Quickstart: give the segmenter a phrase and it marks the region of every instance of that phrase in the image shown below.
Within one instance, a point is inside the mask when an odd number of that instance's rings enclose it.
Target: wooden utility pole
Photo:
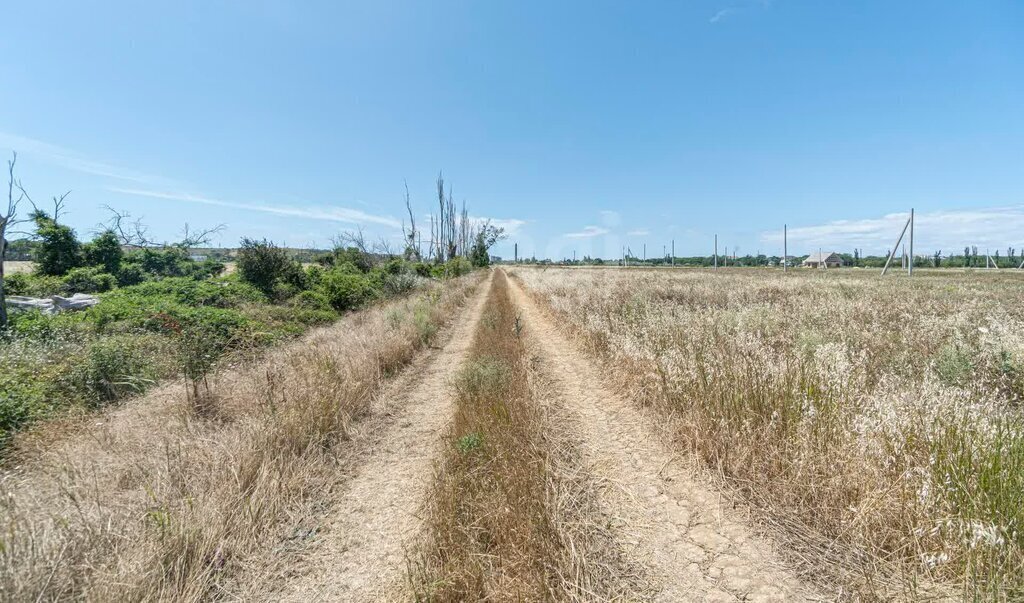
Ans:
[[[674,250],[674,239],[672,239],[671,244],[672,257],[671,258],[671,265],[674,266],[675,251]]]
[[[718,239],[717,234],[714,237],[714,256],[713,265],[715,270],[717,270],[718,248]]]

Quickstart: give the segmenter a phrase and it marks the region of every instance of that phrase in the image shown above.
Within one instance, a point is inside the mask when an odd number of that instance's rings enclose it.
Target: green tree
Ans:
[[[489,222],[485,222],[476,234],[470,254],[470,259],[473,265],[477,267],[487,267],[490,263],[489,250],[496,242],[505,238],[504,229],[496,227]]]
[[[111,274],[115,274],[119,271],[123,257],[123,252],[119,240],[113,231],[108,229],[103,232],[92,241],[84,246],[85,259],[88,265],[102,267],[104,272]]]
[[[84,265],[84,257],[81,244],[78,240],[73,229],[65,225],[60,224],[43,211],[37,209],[30,216],[36,227],[36,236],[40,241],[36,257],[37,273],[43,275],[62,276],[72,269]]]

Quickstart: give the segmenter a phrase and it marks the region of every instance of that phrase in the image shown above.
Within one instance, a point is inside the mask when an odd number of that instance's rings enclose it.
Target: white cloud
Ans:
[[[69,149],[37,140],[8,133],[0,132],[0,147],[7,148],[20,154],[29,155],[71,170],[98,176],[140,183],[151,183],[163,180],[159,178],[103,162],[89,159],[79,153]]]
[[[634,229],[636,230],[631,230],[627,232],[627,236],[648,236],[650,233],[650,231],[646,229]]]
[[[964,210],[942,210],[916,213],[914,223],[915,253],[941,250],[945,253],[957,252],[967,245],[975,245],[981,248],[1002,249],[1008,246],[1024,247],[1024,205]],[[843,251],[861,247],[868,253],[879,253],[888,250],[895,242],[906,222],[910,212],[889,214],[878,218],[833,221],[818,225],[790,228],[788,232],[789,248],[798,252],[821,248]],[[782,230],[763,232],[760,237],[761,243],[782,245]]]
[[[401,222],[393,217],[374,215],[352,208],[328,206],[296,207],[292,206],[234,202],[185,193],[177,193],[157,191],[108,187],[107,190],[123,194],[233,208],[267,213],[284,216],[323,220],[354,224],[372,223],[395,228],[401,228]]]
[[[577,232],[565,233],[563,236],[567,238],[589,238],[599,236],[606,234],[611,231],[605,228],[594,226],[585,226],[582,231]]]
[[[470,220],[478,224],[488,222],[494,226],[504,229],[505,235],[513,235],[518,233],[521,228],[527,224],[526,220],[511,218],[502,218],[476,217],[470,216]]]
[[[740,11],[735,8],[725,8],[717,12],[709,19],[709,23],[717,23],[722,20]]]

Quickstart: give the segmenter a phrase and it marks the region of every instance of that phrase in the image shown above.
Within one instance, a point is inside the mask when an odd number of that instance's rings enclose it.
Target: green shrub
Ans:
[[[144,391],[166,372],[166,348],[161,337],[127,334],[101,338],[88,345],[82,357],[69,359],[70,370],[64,379],[63,388],[72,398],[80,398],[88,404],[96,406],[116,401],[133,394]]]
[[[312,265],[305,269],[307,287],[311,288],[315,288],[319,286],[325,273],[324,267],[317,265]]]
[[[310,290],[301,292],[292,298],[290,301],[291,306],[297,309],[331,311],[332,307],[328,298],[323,292]]]
[[[62,276],[72,269],[83,265],[85,260],[80,243],[77,239],[74,231],[69,227],[58,223],[44,212],[36,210],[31,217],[36,227],[36,235],[39,240],[35,258],[36,266],[36,272],[42,275]]]
[[[409,273],[402,273],[396,274],[386,273],[381,276],[381,286],[383,293],[387,296],[395,296],[407,293],[415,289],[419,282],[419,277]]]
[[[62,286],[63,292],[68,294],[79,293],[100,293],[109,291],[117,287],[117,280],[113,275],[102,272],[100,267],[87,267],[71,269],[63,279]]]
[[[431,265],[423,262],[418,262],[413,265],[413,269],[416,274],[421,277],[426,278],[430,278],[432,275],[432,270]]]
[[[473,267],[465,258],[457,257],[443,264],[439,264],[432,267],[432,275],[436,278],[452,278],[462,276],[472,271]]]
[[[321,290],[326,296],[331,306],[339,312],[349,310],[360,307],[375,296],[375,292],[368,278],[363,275],[344,272],[337,270],[333,270],[324,275],[321,285]]]
[[[141,284],[145,279],[145,274],[140,266],[136,264],[123,264],[115,275],[117,280],[118,286],[123,287],[127,287]]]
[[[35,297],[46,297],[61,293],[63,289],[63,283],[61,277],[43,275],[32,273],[17,273],[5,277],[5,290],[7,295],[13,295]]]
[[[338,248],[334,250],[332,258],[329,263],[334,266],[339,266],[343,264],[351,264],[361,273],[369,273],[373,268],[373,259],[369,254],[365,253],[354,247],[347,248]]]
[[[238,253],[237,266],[239,277],[272,298],[279,283],[284,283],[297,290],[305,289],[306,285],[305,273],[299,263],[289,258],[285,250],[265,239],[260,241],[243,238]]]
[[[5,294],[17,296],[25,296],[29,295],[28,291],[30,286],[31,276],[26,273],[15,273],[5,277],[4,284]]]
[[[83,246],[85,258],[88,265],[101,268],[103,272],[111,274],[118,274],[123,256],[123,252],[119,241],[113,231],[105,230],[92,241]]]

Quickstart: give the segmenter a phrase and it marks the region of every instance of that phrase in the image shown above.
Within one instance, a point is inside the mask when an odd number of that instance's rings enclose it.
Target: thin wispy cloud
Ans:
[[[393,217],[370,214],[361,210],[344,207],[328,206],[324,205],[301,207],[260,203],[235,202],[186,193],[171,192],[113,187],[107,187],[108,191],[129,195],[231,208],[291,217],[329,221],[353,224],[376,224],[398,229],[402,223]]]
[[[646,229],[636,229],[626,232],[627,236],[648,236],[650,233],[650,231]]]
[[[709,23],[717,23],[726,18],[739,12],[739,9],[735,8],[726,8],[718,11],[709,19]]]
[[[128,169],[105,162],[91,159],[78,152],[56,145],[34,139],[0,131],[0,148],[5,148],[26,155],[78,172],[108,178],[145,184],[150,184],[167,181],[165,179]]]
[[[946,253],[958,253],[965,246],[977,246],[981,248],[1002,249],[1008,246],[1024,247],[1024,205],[989,208],[917,212],[914,220],[915,253],[927,253],[940,250]],[[856,220],[839,220],[817,225],[788,228],[789,249],[799,251],[815,250],[819,248],[841,251],[862,247],[868,253],[881,253],[892,247],[908,219],[909,212],[888,214],[882,217]],[[762,233],[760,239],[763,244],[782,245],[782,229]]]
[[[710,17],[708,22],[712,24],[718,23],[729,18],[750,10],[759,8],[765,10],[771,8],[772,0],[749,0],[746,4],[730,6],[719,10]]]
[[[610,232],[608,229],[596,226],[585,226],[581,231],[566,233],[562,236],[566,238],[590,238],[600,236]]]

